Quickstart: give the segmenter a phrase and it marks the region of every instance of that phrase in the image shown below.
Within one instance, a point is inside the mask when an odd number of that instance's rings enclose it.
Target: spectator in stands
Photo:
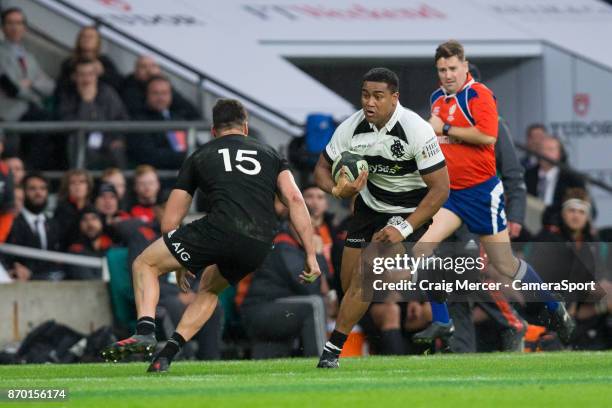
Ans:
[[[26,172],[25,171],[25,167],[23,161],[19,157],[15,156],[7,156],[3,160],[10,170],[13,176],[13,181],[15,186],[21,185],[22,181],[25,176]]]
[[[167,131],[136,135],[129,138],[128,143],[128,153],[131,160],[139,164],[148,164],[161,169],[179,169],[186,157],[187,147],[187,134],[185,130],[171,130]],[[168,79],[162,76],[155,76],[148,80],[146,91],[146,109],[139,114],[136,118],[140,120],[156,121],[177,120],[199,120],[200,116],[189,111],[172,105],[173,97],[172,85]]]
[[[51,96],[55,83],[41,68],[35,56],[26,50],[22,42],[26,31],[26,18],[23,12],[17,8],[8,8],[1,13],[2,28],[6,42],[0,43],[0,120],[11,121],[29,121],[50,120],[52,116],[45,107],[46,100]],[[51,153],[55,145],[54,135],[41,134],[22,134],[14,137],[11,144],[12,154],[22,154],[27,161],[33,163],[36,168],[48,168],[55,159]]]
[[[22,184],[14,187],[14,212],[15,214],[19,214],[23,208],[24,207],[25,195],[24,189]]]
[[[147,106],[146,102],[147,98],[147,85],[150,79],[161,75],[161,69],[153,57],[148,55],[141,55],[136,61],[133,73],[127,76],[123,82],[120,93],[123,100],[128,109],[131,116],[136,117],[142,115]],[[201,117],[197,109],[182,95],[174,89],[172,89],[172,98],[170,110],[174,112],[183,112],[185,117]]]
[[[27,121],[32,120],[44,120],[49,118],[49,114],[43,108],[44,99],[52,94],[54,83],[41,69],[35,57],[24,48],[22,41],[26,32],[26,18],[23,12],[17,8],[9,8],[1,12],[1,22],[5,40],[0,46],[0,120],[10,121],[21,120]]]
[[[93,178],[86,170],[80,169],[73,169],[65,173],[62,177],[58,194],[58,203],[53,217],[61,228],[61,237],[62,247],[65,248],[72,242],[78,233],[78,216],[81,210],[91,204],[91,199],[93,191]]]
[[[535,152],[539,152],[539,146],[542,141],[547,135],[547,130],[545,125],[539,123],[535,123],[528,126],[526,133],[526,147],[530,150]],[[538,158],[528,153],[521,159],[521,163],[526,170],[538,166]]]
[[[78,34],[72,55],[62,62],[55,92],[56,96],[76,91],[74,80],[75,67],[78,61],[83,60],[92,60],[99,81],[111,86],[115,91],[119,92],[123,79],[112,60],[107,56],[101,53],[101,47],[102,43],[100,34],[95,26],[88,26],[82,28]]]
[[[558,224],[561,210],[561,204],[567,189],[574,187],[585,188],[585,184],[583,180],[569,172],[562,169],[559,166],[552,164],[545,160],[539,160],[538,165],[530,169],[525,172],[525,181],[527,188],[527,192],[541,199],[547,207],[544,214],[542,221],[544,225],[551,225]],[[538,152],[546,158],[559,162],[565,162],[565,155],[561,143],[557,138],[547,135],[540,141]]]
[[[146,90],[148,81],[153,77],[161,75],[161,69],[153,57],[148,55],[142,55],[137,58],[134,68],[134,71],[125,78],[121,87],[120,94],[131,116],[135,117],[145,110],[146,104]]]
[[[104,234],[101,214],[92,206],[86,206],[80,212],[78,218],[79,231],[74,240],[68,247],[68,252],[74,254],[100,257],[104,256],[107,250],[111,247],[113,243],[110,237]],[[66,279],[78,280],[101,279],[101,269],[81,266],[72,265],[66,268]]]
[[[330,276],[334,275],[335,268],[333,264],[332,254],[336,243],[334,240],[336,234],[333,222],[333,214],[327,212],[329,208],[327,194],[316,185],[312,184],[302,188],[303,197],[310,213],[316,241],[315,246],[319,248],[317,251],[323,254],[327,263]]]
[[[7,243],[41,249],[57,251],[60,249],[60,240],[57,225],[54,220],[48,218],[44,212],[46,208],[48,199],[48,181],[39,173],[29,173],[23,180],[25,195],[24,207],[14,221]],[[22,280],[36,279],[41,280],[61,280],[64,275],[59,266],[51,262],[33,260],[28,258],[16,256],[11,258],[11,273],[15,279]]]
[[[158,196],[160,192],[160,182],[155,168],[149,165],[141,165],[136,168],[134,176],[134,190],[136,197],[135,204],[130,208],[130,216],[143,220],[144,222],[151,223],[155,218],[155,207],[158,202]]]
[[[108,85],[98,80],[98,71],[95,60],[84,59],[76,62],[74,76],[75,80],[76,92],[67,92],[61,96],[58,105],[58,116],[60,120],[103,121],[109,121],[128,120],[128,115],[123,103],[114,89]],[[111,166],[120,167],[125,167],[125,142],[123,136],[113,133],[103,133],[99,131],[92,131],[87,136],[87,163],[90,168],[102,168]]]
[[[119,201],[119,209],[126,209],[126,185],[127,185],[125,177],[122,171],[115,167],[109,167],[104,170],[101,177],[101,182],[104,183],[112,184],[117,194]]]
[[[334,215],[329,212],[329,204],[327,194],[316,185],[310,184],[302,189],[302,193],[310,214],[313,227],[316,251],[324,257],[327,264],[327,284],[329,287],[329,294],[324,298],[328,320],[333,320],[337,316],[339,276],[340,261],[344,243],[344,239],[339,239],[337,230],[333,222]]]
[[[15,213],[14,210],[14,177],[9,166],[5,160],[0,160],[0,243],[5,242],[10,232]],[[0,133],[0,157],[1,159],[4,148],[4,135]]]
[[[535,242],[545,242],[549,244],[538,244],[532,251],[533,262],[537,264],[543,280],[547,282],[560,282],[565,279],[571,282],[587,282],[596,281],[601,282],[606,279],[605,266],[605,257],[607,250],[599,241],[599,237],[591,225],[591,201],[586,191],[581,188],[569,188],[565,194],[562,205],[560,224],[544,228],[536,238]],[[575,302],[574,307],[570,308],[576,319],[577,328],[572,342],[574,347],[584,349],[606,349],[611,343],[607,336],[606,316],[609,312],[604,298],[603,308],[598,307],[596,293],[566,293],[565,300]]]
[[[298,277],[302,273],[304,260],[304,251],[293,228],[289,226],[287,230],[280,233],[274,238],[274,247],[259,270],[254,274],[247,294],[240,309],[247,334],[255,342],[252,354],[254,358],[272,358],[290,355],[293,339],[300,338],[304,356],[315,356],[320,353],[326,340],[326,318],[323,297],[328,294],[327,279],[321,279],[321,285],[302,285]],[[327,263],[321,253],[317,255],[322,272],[327,273]]]
[[[98,188],[94,203],[96,211],[98,212],[102,219],[103,228],[106,235],[107,235],[116,243],[120,241],[116,235],[113,227],[116,223],[124,221],[130,218],[129,214],[119,208],[119,199],[118,194],[114,186],[108,183],[102,183]]]

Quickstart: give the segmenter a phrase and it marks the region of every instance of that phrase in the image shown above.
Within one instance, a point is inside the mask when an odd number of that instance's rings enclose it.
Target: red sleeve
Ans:
[[[481,86],[483,87],[472,87],[472,90],[476,91],[476,95],[469,100],[469,105],[470,111],[476,123],[476,128],[481,132],[489,136],[497,137],[498,133],[498,114],[495,99],[492,92],[487,87]]]

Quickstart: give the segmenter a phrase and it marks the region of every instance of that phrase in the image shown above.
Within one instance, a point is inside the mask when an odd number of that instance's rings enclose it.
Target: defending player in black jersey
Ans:
[[[169,197],[162,223],[163,236],[144,251],[133,263],[133,279],[138,319],[136,335],[108,346],[103,355],[106,359],[115,361],[133,353],[151,353],[156,345],[155,332],[155,310],[159,297],[158,276],[177,270],[177,280],[183,289],[186,285],[186,274],[203,272],[196,300],[188,306],[175,332],[162,351],[155,356],[148,371],[152,372],[167,371],[172,359],[184,344],[195,335],[209,318],[216,306],[219,293],[259,267],[270,250],[276,227],[276,217],[273,204],[276,194],[289,209],[289,217],[303,243],[306,255],[304,272],[301,277],[304,282],[313,282],[320,274],[313,245],[313,233],[308,212],[301,194],[285,161],[271,148],[247,137],[248,131],[247,114],[241,103],[235,100],[221,99],[213,107],[213,140],[201,147],[186,160],[181,169],[176,184]],[[198,187],[209,199],[210,211],[207,216],[184,226],[179,226],[191,205],[193,195]]]

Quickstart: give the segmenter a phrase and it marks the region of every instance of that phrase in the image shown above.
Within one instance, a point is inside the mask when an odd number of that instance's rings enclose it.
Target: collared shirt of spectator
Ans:
[[[10,8],[3,11],[1,15],[2,30],[4,34],[5,41],[0,44],[0,120],[44,120],[50,116],[43,110],[43,102],[45,98],[51,95],[55,85],[53,80],[42,70],[35,56],[26,50],[23,44],[23,39],[27,29],[26,15],[18,8]]]
[[[148,134],[135,135],[128,140],[128,150],[130,159],[139,164],[148,164],[161,169],[179,169],[187,154],[187,134],[185,130],[170,130],[162,132],[156,132]],[[154,76],[147,82],[146,109],[137,116],[138,120],[157,121],[182,120],[197,120],[201,117],[186,110],[178,109],[173,106],[173,92],[171,83],[167,78],[160,76]]]
[[[123,103],[113,88],[103,83],[99,82],[95,60],[81,60],[76,63],[74,75],[76,89],[76,93],[68,93],[61,97],[58,108],[58,116],[60,120],[103,121],[109,121],[128,120],[128,115]],[[100,131],[92,131],[87,136],[87,166],[91,168],[118,167],[125,167],[125,142],[123,136],[115,133],[104,133]]]
[[[7,243],[41,249],[56,251],[60,250],[60,239],[56,222],[45,215],[48,199],[48,181],[39,173],[29,173],[23,180],[25,194],[24,207],[14,222]],[[22,280],[36,279],[49,280],[61,280],[64,275],[60,266],[51,262],[39,261],[17,256],[11,258],[11,273],[15,279]]]
[[[578,187],[584,189],[585,185],[584,181],[578,177],[545,160],[539,160],[538,166],[528,169],[525,173],[525,181],[528,193],[541,199],[547,207],[542,220],[544,225],[551,225],[558,224],[560,215],[562,200],[568,188]],[[551,160],[559,162],[565,162],[565,155],[561,143],[557,138],[551,136],[547,136],[540,142],[538,152],[543,156]]]

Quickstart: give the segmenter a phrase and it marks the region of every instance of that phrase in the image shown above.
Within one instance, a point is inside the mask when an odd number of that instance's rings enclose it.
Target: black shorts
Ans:
[[[354,213],[348,224],[348,230],[345,242],[345,246],[351,248],[361,248],[365,245],[371,242],[372,236],[387,225],[390,218],[398,216],[404,219],[408,217],[410,213],[380,213],[373,210],[366,205],[359,195],[355,201]],[[431,223],[431,220],[417,229],[410,235],[406,238],[405,242],[417,242],[424,234]]]
[[[180,227],[175,230],[163,235],[163,240],[170,251],[180,264],[193,273],[197,274],[203,271],[207,266],[217,264],[221,274],[230,284],[234,285],[240,281],[243,277],[259,268],[272,247],[272,243],[260,241],[231,231],[223,230],[210,224],[204,218]]]

